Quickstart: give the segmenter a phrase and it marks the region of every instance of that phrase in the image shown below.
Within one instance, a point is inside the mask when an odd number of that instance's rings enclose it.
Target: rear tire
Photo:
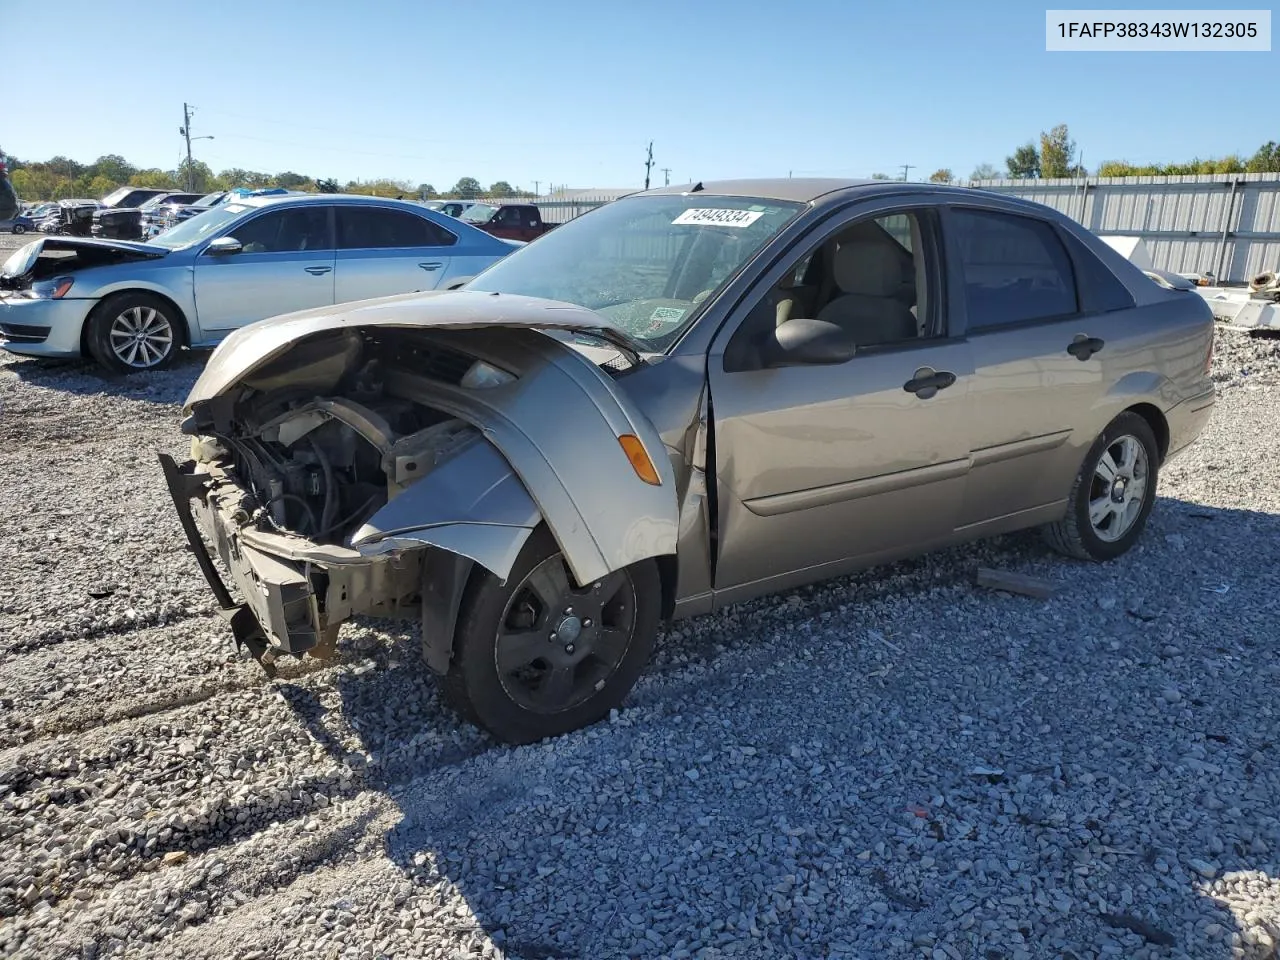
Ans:
[[[465,594],[457,626],[453,661],[441,687],[445,701],[463,717],[507,744],[527,744],[596,723],[623,702],[648,661],[660,621],[661,593],[658,569],[653,560],[642,561],[581,588],[573,580],[556,543],[546,526],[534,530],[505,581],[479,567]]]
[[[1159,465],[1159,449],[1154,433],[1146,420],[1138,414],[1126,411],[1115,418],[1097,439],[1086,456],[1069,494],[1067,515],[1062,519],[1043,528],[1044,539],[1056,551],[1078,559],[1098,561],[1111,560],[1127,552],[1142,534],[1155,500]]]
[[[26,228],[21,225],[15,225],[11,228],[14,235],[21,235],[26,232]]]
[[[151,372],[167,368],[175,360],[181,341],[182,321],[174,307],[157,296],[140,291],[127,291],[105,298],[89,315],[86,339],[89,353],[103,367],[117,373]]]

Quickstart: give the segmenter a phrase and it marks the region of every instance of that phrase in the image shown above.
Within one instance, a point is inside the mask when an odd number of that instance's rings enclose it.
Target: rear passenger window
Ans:
[[[1079,306],[1071,260],[1052,225],[1030,217],[953,208],[949,218],[963,273],[969,329],[990,328],[1079,313]]]
[[[452,246],[456,241],[456,237],[430,220],[404,211],[374,208],[339,207],[337,220],[339,249],[352,249]]]

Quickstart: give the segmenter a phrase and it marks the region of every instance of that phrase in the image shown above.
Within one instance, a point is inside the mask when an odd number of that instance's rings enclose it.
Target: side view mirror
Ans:
[[[805,318],[792,318],[777,326],[766,336],[762,351],[765,366],[770,368],[814,364],[840,364],[850,359],[856,354],[856,342],[843,328],[831,322]]]
[[[206,252],[212,255],[227,255],[240,253],[243,249],[242,244],[236,238],[229,236],[218,238],[212,241],[206,249]]]

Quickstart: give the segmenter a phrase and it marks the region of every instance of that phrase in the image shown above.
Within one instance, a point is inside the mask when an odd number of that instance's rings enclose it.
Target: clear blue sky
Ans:
[[[182,103],[195,104],[193,132],[216,137],[194,143],[196,156],[217,170],[232,166],[345,180],[390,177],[447,188],[463,175],[522,186],[629,187],[643,184],[645,145],[654,141],[655,182],[669,166],[673,182],[753,175],[897,176],[908,163],[916,180],[943,166],[964,178],[982,161],[1000,166],[1014,147],[1059,122],[1067,123],[1090,169],[1106,158],[1148,163],[1252,151],[1280,133],[1275,107],[1278,53],[1046,53],[1043,5],[1016,0],[914,3],[651,0],[642,4],[573,0],[222,2],[214,4],[7,0],[2,17],[7,47],[0,146],[22,160],[63,154],[84,161],[114,152],[141,166],[174,167],[180,157]]]

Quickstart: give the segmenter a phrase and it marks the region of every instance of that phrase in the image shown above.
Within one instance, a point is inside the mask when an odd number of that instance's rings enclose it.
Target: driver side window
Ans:
[[[933,216],[927,211],[903,211],[843,223],[793,259],[778,282],[754,305],[725,349],[725,370],[759,369],[763,364],[760,345],[773,336],[773,330],[790,320],[799,318],[823,320],[841,327],[860,350],[893,346],[933,336],[938,326],[932,302],[934,289],[930,237]]]
[[[328,207],[302,206],[293,208],[268,212],[234,228],[229,235],[240,242],[245,253],[263,253],[296,252],[334,249],[330,233]]]

